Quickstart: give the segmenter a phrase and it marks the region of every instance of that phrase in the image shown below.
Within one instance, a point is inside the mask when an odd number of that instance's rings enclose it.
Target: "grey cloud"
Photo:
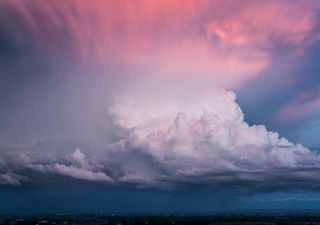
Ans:
[[[0,173],[0,185],[12,185],[17,186],[21,184],[21,181],[26,180],[26,177],[13,173],[7,172],[5,173]]]
[[[64,163],[62,160],[45,164],[37,163],[27,163],[27,168],[33,170],[43,173],[50,173],[63,176],[70,177],[78,179],[93,181],[112,182],[111,178],[103,172],[97,170],[93,164],[93,162],[89,161],[79,149],[76,149],[73,153],[64,157],[66,160]]]

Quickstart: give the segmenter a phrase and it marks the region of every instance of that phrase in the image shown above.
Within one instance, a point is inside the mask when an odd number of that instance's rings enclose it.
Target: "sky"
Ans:
[[[0,7],[0,213],[79,213],[208,212],[265,209],[320,209],[320,137],[320,63],[320,2],[316,0],[237,1],[233,0],[180,0],[166,1],[150,0],[126,1],[78,0],[44,1],[2,0]]]

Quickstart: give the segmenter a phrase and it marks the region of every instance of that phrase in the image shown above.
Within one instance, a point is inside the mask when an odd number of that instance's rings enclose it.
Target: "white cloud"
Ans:
[[[295,145],[284,138],[280,138],[278,133],[267,131],[265,126],[259,125],[250,126],[244,121],[244,117],[239,106],[235,101],[235,94],[221,89],[215,89],[209,93],[204,91],[201,96],[180,98],[173,97],[163,99],[148,95],[140,98],[124,97],[117,99],[110,108],[110,113],[114,119],[114,123],[123,130],[123,135],[121,140],[113,145],[113,157],[122,152],[121,157],[126,157],[125,154],[131,155],[132,153],[143,156],[142,158],[136,157],[142,164],[146,160],[152,160],[153,164],[152,168],[143,170],[132,167],[123,166],[126,180],[130,179],[138,184],[142,182],[152,185],[159,185],[159,182],[171,186],[194,184],[214,186],[227,185],[253,185],[262,187],[282,185],[282,178],[286,180],[288,175],[292,181],[287,182],[288,186],[302,178],[310,182],[318,181],[317,175],[320,161],[320,157],[300,144]],[[138,177],[143,179],[134,179]]]

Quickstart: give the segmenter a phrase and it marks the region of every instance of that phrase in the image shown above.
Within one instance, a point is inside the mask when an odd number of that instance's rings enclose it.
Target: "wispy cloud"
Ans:
[[[30,42],[33,46],[59,58],[69,57],[86,64],[101,64],[110,63],[126,65],[137,69],[150,68],[160,76],[200,76],[209,77],[219,85],[236,86],[242,84],[249,79],[256,76],[272,62],[273,49],[280,45],[290,47],[293,55],[303,53],[305,47],[316,40],[316,36],[312,35],[316,20],[316,8],[320,6],[317,1],[310,1],[302,6],[298,1],[269,1],[267,5],[262,1],[239,2],[229,1],[172,1],[168,2],[156,1],[140,1],[136,3],[129,1],[90,1],[28,2],[16,0],[1,3],[2,9],[1,20],[8,22],[1,25],[6,34],[20,42]]]

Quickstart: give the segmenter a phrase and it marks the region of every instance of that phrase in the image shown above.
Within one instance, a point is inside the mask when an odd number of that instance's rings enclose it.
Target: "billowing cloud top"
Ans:
[[[250,126],[245,122],[240,107],[235,101],[235,94],[222,89],[204,93],[197,97],[171,98],[160,99],[153,96],[138,98],[130,97],[119,99],[109,108],[114,119],[114,123],[124,130],[124,136],[119,142],[114,144],[113,151],[116,156],[120,150],[122,156],[135,154],[140,166],[146,164],[143,169],[133,169],[129,162],[121,166],[123,170],[127,170],[126,175],[120,179],[134,183],[159,186],[163,185],[178,186],[183,184],[206,185],[214,187],[224,185],[231,185],[247,187],[252,185],[257,188],[268,188],[276,186],[299,187],[302,178],[306,182],[302,185],[312,182],[311,188],[316,186],[319,161],[320,157],[309,150],[300,145],[294,145],[284,138],[280,138],[277,133],[267,131],[264,126]],[[151,169],[149,162],[144,163],[144,159],[152,162]],[[140,160],[137,155],[142,155]],[[292,186],[292,182],[297,184]]]

